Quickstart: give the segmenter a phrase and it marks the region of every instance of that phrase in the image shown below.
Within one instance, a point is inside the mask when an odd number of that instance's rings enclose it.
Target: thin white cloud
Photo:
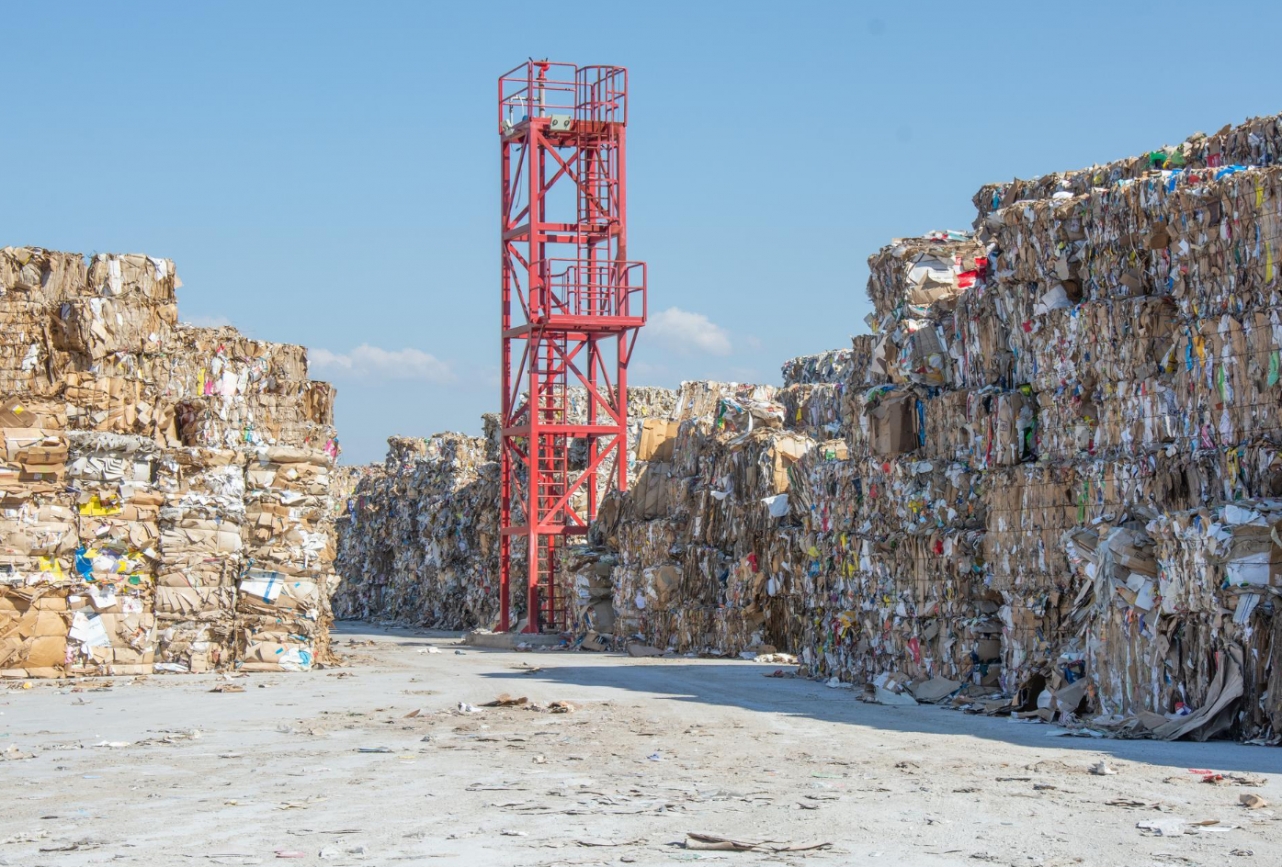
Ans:
[[[670,307],[651,316],[642,334],[642,339],[653,338],[665,346],[681,354],[700,353],[719,356],[729,355],[733,351],[729,334],[703,314],[683,310],[677,307]]]
[[[363,344],[344,354],[337,353],[321,348],[309,350],[310,363],[315,369],[333,374],[343,374],[361,378],[403,380],[419,380],[442,384],[453,382],[457,378],[449,364],[428,353],[412,348],[393,350]]]

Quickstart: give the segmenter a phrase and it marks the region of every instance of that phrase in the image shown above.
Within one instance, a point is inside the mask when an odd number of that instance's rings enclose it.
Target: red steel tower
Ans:
[[[502,193],[501,228],[502,264],[501,336],[502,403],[500,583],[502,631],[510,628],[510,585],[514,553],[524,551],[529,633],[563,625],[564,601],[556,598],[555,572],[558,549],[569,535],[585,533],[596,513],[601,480],[627,488],[627,368],[638,330],[646,321],[645,263],[627,261],[625,145],[627,73],[623,67],[574,65],[531,60],[499,78]],[[577,439],[585,445],[586,463],[572,467],[569,447]],[[584,400],[571,407],[571,388],[584,388]]]

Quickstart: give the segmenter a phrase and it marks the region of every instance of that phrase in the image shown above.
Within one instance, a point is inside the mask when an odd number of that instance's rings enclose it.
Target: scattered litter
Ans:
[[[807,844],[799,844],[770,840],[748,841],[713,835],[688,832],[683,846],[688,850],[724,851],[737,851],[744,852],[751,851],[779,853],[824,850],[832,847],[832,843],[826,842]]]
[[[1117,775],[1118,771],[1109,765],[1105,761],[1101,761],[1089,768],[1092,775],[1102,776]]]
[[[1207,769],[1190,768],[1188,773],[1200,776],[1203,783],[1214,785],[1238,785],[1252,787],[1262,787],[1268,781],[1262,776],[1239,773],[1231,773],[1225,774]]]
[[[524,696],[518,697],[513,697],[505,693],[499,695],[496,699],[483,705],[485,707],[511,707],[524,705],[528,703],[528,698]]]
[[[1142,831],[1148,832],[1154,835],[1164,837],[1183,836],[1188,826],[1186,821],[1177,817],[1148,820],[1137,823],[1136,827]]]
[[[1227,775],[1228,779],[1236,785],[1251,787],[1264,787],[1267,783],[1267,779],[1261,776],[1246,774],[1232,773]]]
[[[1073,729],[1061,728],[1052,728],[1047,733],[1047,737],[1069,737],[1101,739],[1106,737],[1105,733],[1094,729],[1086,728]]]
[[[84,839],[78,841],[70,842],[57,846],[43,847],[39,848],[39,852],[68,852],[90,850],[100,848],[103,844],[100,840]]]
[[[1205,820],[1193,822],[1177,817],[1165,817],[1158,819],[1152,819],[1139,822],[1136,827],[1141,830],[1157,836],[1172,836],[1195,835],[1210,833],[1222,833],[1234,830],[1237,826],[1223,825],[1217,820]]]
[[[1269,803],[1263,798],[1258,795],[1251,793],[1247,793],[1239,796],[1239,803],[1243,806],[1249,809],[1260,809],[1269,806]]]
[[[866,694],[865,699],[878,704],[893,706],[916,706],[918,701],[906,692],[895,692],[889,689],[874,686],[870,698]]]
[[[963,683],[943,677],[937,676],[909,688],[917,702],[928,703],[935,703],[949,697],[962,688]]]

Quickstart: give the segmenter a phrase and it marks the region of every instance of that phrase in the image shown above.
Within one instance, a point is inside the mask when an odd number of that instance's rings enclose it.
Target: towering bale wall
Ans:
[[[249,340],[231,328],[203,329],[178,323],[176,289],[181,285],[172,261],[140,255],[99,254],[91,258],[41,249],[5,247],[0,256],[0,437],[0,674],[12,677],[197,671],[233,667],[249,670],[305,669],[327,659],[334,539],[329,477],[339,450],[333,428],[333,388],[309,379],[304,348]]]
[[[798,653],[811,675],[926,696],[1004,694],[1003,710],[1163,737],[1208,737],[1226,732],[1270,741],[1282,734],[1277,598],[1282,594],[1282,499],[1282,320],[1278,320],[1282,170],[1276,167],[1278,118],[1268,118],[1113,165],[981,190],[975,233],[945,232],[895,241],[870,258],[871,334],[853,340],[851,349],[787,361],[782,391],[707,385],[718,397],[683,416],[672,454],[645,467],[633,491],[613,497],[564,581],[579,590],[592,647],[609,643],[588,613],[610,598],[614,634],[685,652],[739,653],[773,646]]]
[[[1282,234],[1282,119],[1272,116],[1091,169],[982,188],[973,232],[944,231],[894,241],[869,258],[869,332],[842,348],[784,363],[783,386],[688,382],[635,440],[629,492],[608,494],[587,540],[560,559],[562,590],[573,601],[574,640],[585,649],[617,648],[634,641],[688,653],[794,652],[811,676],[861,685],[875,694],[902,693],[1132,734],[1203,738],[1225,734],[1271,742],[1282,736],[1282,617],[1275,616],[1282,589],[1282,328],[1279,275]],[[482,455],[493,458],[494,437],[471,443],[443,437],[366,472],[346,522],[353,559],[342,611],[458,626],[491,623],[495,609],[492,531]]]

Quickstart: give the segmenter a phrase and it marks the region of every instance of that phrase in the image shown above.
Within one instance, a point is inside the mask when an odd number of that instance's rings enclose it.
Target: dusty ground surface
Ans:
[[[803,680],[762,677],[774,668],[736,661],[637,659],[576,653],[521,653],[459,648],[451,636],[345,625],[335,641],[349,659],[346,668],[291,675],[156,677],[81,684],[0,685],[0,865],[394,864],[547,865],[722,863],[937,865],[1274,865],[1282,862],[1282,794],[1282,751],[1272,748],[1050,738],[1048,727],[975,717],[931,707],[889,708],[856,702],[851,693]],[[684,848],[690,832],[793,845],[832,844],[811,852],[711,851]],[[541,705],[568,700],[575,709],[554,714],[518,706],[459,713],[459,702],[480,705],[504,693]],[[1271,805],[1251,810],[1238,803],[1242,794],[1260,795]],[[1207,784],[1189,768],[1223,773],[1224,783]],[[1117,774],[1097,777],[1087,770],[1103,759]]]

